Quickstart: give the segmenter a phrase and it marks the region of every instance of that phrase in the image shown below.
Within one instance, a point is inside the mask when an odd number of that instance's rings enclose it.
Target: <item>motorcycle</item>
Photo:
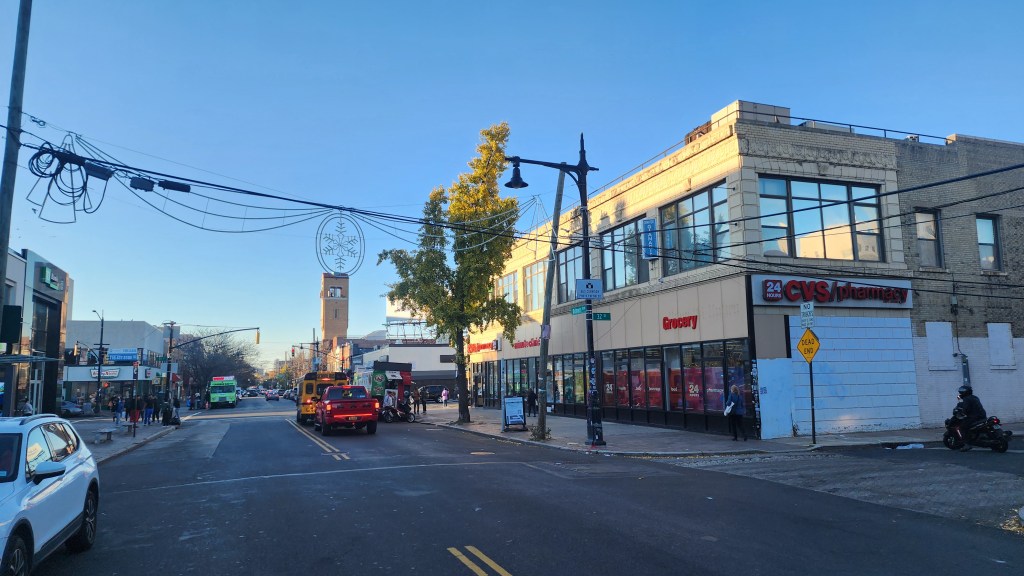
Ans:
[[[416,418],[411,406],[408,402],[398,402],[397,407],[387,406],[381,409],[380,418],[386,423],[391,423],[397,421],[405,421],[411,423],[415,422]]]
[[[955,430],[964,419],[965,415],[962,408],[958,407],[954,411],[952,417],[945,420],[946,431],[943,436],[943,443],[947,448],[954,450],[962,448],[965,442],[969,445],[989,448],[996,452],[1003,453],[1008,450],[1008,444],[1013,431],[1003,431],[998,417],[992,416],[986,420],[978,423],[963,431],[964,440],[962,441]]]

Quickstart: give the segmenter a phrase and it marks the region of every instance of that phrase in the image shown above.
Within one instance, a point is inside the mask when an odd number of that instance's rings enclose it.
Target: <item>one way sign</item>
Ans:
[[[599,279],[576,279],[576,298],[580,299],[599,300],[603,298],[603,282]]]

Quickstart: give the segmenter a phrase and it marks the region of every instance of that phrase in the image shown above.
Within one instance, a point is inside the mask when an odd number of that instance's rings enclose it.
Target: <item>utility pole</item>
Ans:
[[[101,323],[100,330],[100,341],[97,346],[98,350],[97,357],[97,383],[96,400],[98,403],[102,385],[102,366],[104,339],[104,327],[105,319],[103,315],[93,310],[100,318]]]
[[[6,302],[6,281],[14,191],[20,142],[22,109],[32,4],[31,0],[21,0],[19,9],[8,111],[6,141],[2,172],[0,176],[0,304]],[[7,400],[4,404],[2,416],[13,416],[15,412],[17,382],[13,379],[14,365],[9,365],[5,369],[8,374],[5,393]],[[2,322],[2,306],[0,306],[0,322]]]
[[[548,353],[550,334],[550,313],[552,302],[553,285],[556,265],[556,259],[558,232],[560,221],[560,212],[565,176],[565,171],[560,169],[554,204],[554,212],[551,228],[551,243],[545,282],[545,294],[542,317],[540,349],[540,386],[537,394],[538,398],[538,416],[537,425],[533,432],[533,439],[542,441],[547,439],[546,416],[547,392],[552,384],[550,380],[551,375],[548,369]]]
[[[172,359],[171,357],[174,346],[173,341],[175,321],[167,322],[168,328],[168,343],[166,367],[166,385],[164,398],[165,402],[170,402],[170,391],[172,383],[172,375],[171,371],[172,367]]]

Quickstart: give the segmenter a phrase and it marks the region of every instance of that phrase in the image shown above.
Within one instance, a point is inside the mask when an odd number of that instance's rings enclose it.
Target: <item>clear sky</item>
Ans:
[[[982,0],[862,1],[541,1],[153,0],[35,0],[23,110],[47,125],[24,118],[22,128],[57,144],[69,130],[127,165],[291,198],[417,217],[431,188],[452,183],[474,155],[480,130],[503,120],[511,125],[508,153],[532,159],[575,163],[581,131],[586,138],[593,190],[673,145],[732,101],[746,100],[790,107],[796,116],[942,136],[957,133],[1024,142],[1024,45],[1020,32],[1024,3]],[[73,319],[92,319],[95,308],[108,318],[231,328],[260,326],[263,361],[282,358],[294,343],[309,342],[318,328],[320,266],[314,246],[320,218],[269,231],[245,234],[204,231],[162,214],[175,208],[160,200],[154,207],[112,182],[100,208],[66,225],[43,222],[26,197],[44,190],[26,167],[33,151],[21,149],[10,240],[12,249],[30,248],[69,272],[75,282]],[[380,249],[412,246],[414,227],[378,222],[379,228],[364,225],[366,260],[351,278],[350,337],[383,328],[387,285],[395,279],[391,265],[375,266]],[[550,217],[558,172],[540,167],[522,168],[530,188],[514,191],[529,208],[518,225],[523,231]],[[0,13],[0,101],[6,118],[18,0],[1,0]],[[262,221],[190,216],[191,224],[252,229]],[[207,190],[202,193],[246,204],[254,201]],[[230,215],[252,218],[258,210],[237,207]]]

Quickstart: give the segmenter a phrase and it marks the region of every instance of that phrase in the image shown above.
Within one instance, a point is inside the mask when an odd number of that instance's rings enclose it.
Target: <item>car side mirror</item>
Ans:
[[[38,465],[33,476],[32,481],[37,485],[49,478],[58,477],[64,475],[66,471],[66,467],[64,464],[56,462],[48,461]]]

